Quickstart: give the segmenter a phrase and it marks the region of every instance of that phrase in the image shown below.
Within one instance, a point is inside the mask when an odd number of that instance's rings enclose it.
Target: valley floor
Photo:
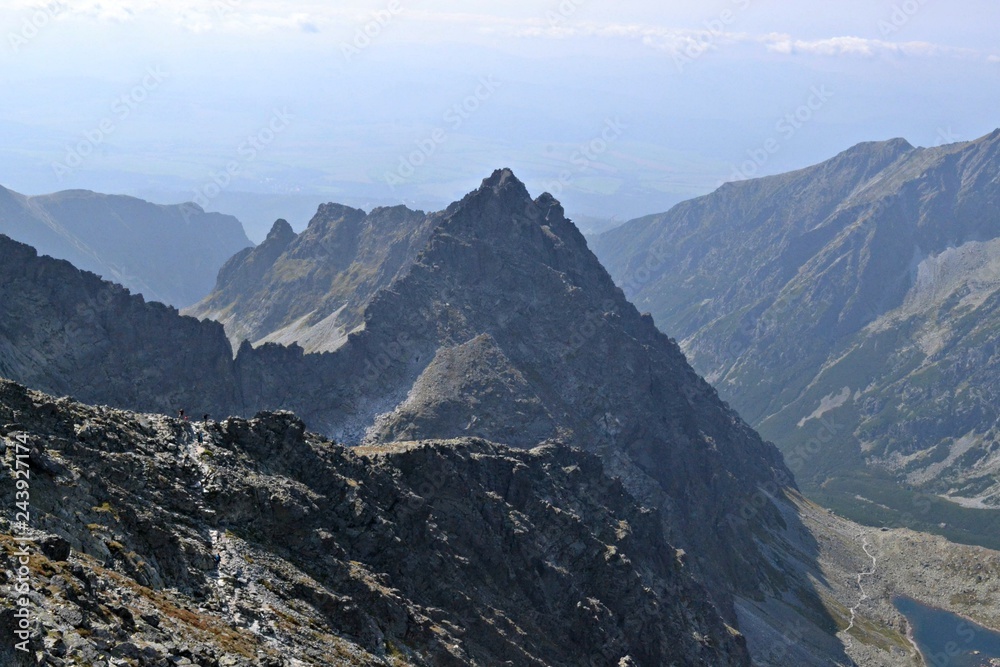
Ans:
[[[1000,629],[1000,552],[952,543],[941,537],[901,529],[887,530],[859,526],[799,496],[795,501],[804,523],[819,540],[819,563],[825,583],[823,597],[829,611],[842,629],[840,635],[851,658],[863,667],[918,667],[924,663],[908,637],[908,624],[892,604],[895,596],[905,596],[970,619],[988,628]],[[853,627],[851,609],[855,611]]]

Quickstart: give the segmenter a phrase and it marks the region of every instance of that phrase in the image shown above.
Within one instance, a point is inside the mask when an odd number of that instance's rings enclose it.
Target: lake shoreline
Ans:
[[[892,605],[907,623],[906,638],[916,649],[925,666],[929,667],[936,656],[944,656],[950,659],[967,657],[978,663],[974,667],[982,667],[988,664],[1000,664],[1000,632],[973,620],[962,614],[939,608],[907,595],[897,594],[892,597]],[[942,628],[950,628],[947,634],[942,634]],[[965,660],[961,660],[960,664],[965,664]]]

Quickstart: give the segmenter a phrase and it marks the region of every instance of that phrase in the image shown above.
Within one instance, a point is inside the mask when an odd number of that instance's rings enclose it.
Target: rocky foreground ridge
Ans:
[[[755,650],[753,665],[787,665],[810,659],[802,644],[809,632],[802,616],[784,616],[783,632],[770,642],[757,637],[751,646],[723,621],[685,564],[687,557],[665,541],[655,513],[640,507],[593,456],[552,442],[526,451],[475,439],[417,442],[348,449],[307,431],[294,414],[274,413],[207,423],[87,406],[0,380],[1,499],[13,508],[17,443],[26,442],[32,530],[0,516],[0,628],[11,641],[0,644],[0,665],[268,666],[339,665],[750,665],[747,649]],[[788,497],[803,522],[803,534],[818,542],[813,578],[825,582],[819,594],[841,628],[854,624],[842,637],[851,658],[839,663],[872,667],[919,667],[922,663],[906,636],[907,624],[891,605],[900,593],[966,616],[989,627],[1000,627],[1000,554],[905,530],[880,531],[855,525],[793,494]],[[14,648],[19,613],[14,605],[22,537],[30,538],[27,654]],[[792,557],[786,564],[788,577],[804,562]],[[765,602],[764,614],[781,609]]]
[[[7,665],[519,665],[750,665],[744,639],[724,622],[664,536],[656,513],[640,508],[619,482],[606,475],[598,458],[554,443],[522,451],[475,439],[405,443],[350,450],[311,433],[290,413],[262,413],[254,418],[198,423],[78,404],[0,380],[0,424],[4,434],[3,506],[14,507],[13,470],[18,441],[28,442],[33,545],[30,560],[31,653],[17,652],[7,640],[17,622],[10,602],[18,565],[10,520],[0,519],[0,588],[4,593],[0,663]]]

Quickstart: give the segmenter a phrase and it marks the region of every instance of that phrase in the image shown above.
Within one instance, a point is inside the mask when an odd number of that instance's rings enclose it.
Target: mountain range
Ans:
[[[160,206],[132,197],[107,195],[81,190],[71,190],[43,196],[25,196],[0,187],[0,233],[32,246],[41,253],[65,260],[143,295],[148,299],[180,307],[188,306],[204,297],[211,289],[220,266],[236,252],[251,245],[239,221],[231,216],[205,212],[195,204]]]
[[[628,665],[691,664],[913,665],[903,619],[890,603],[899,590],[992,623],[1000,584],[997,553],[963,548],[902,530],[877,534],[839,519],[803,499],[777,448],[763,441],[687,362],[680,346],[627,301],[554,197],[532,198],[510,170],[498,170],[461,201],[438,213],[325,205],[301,235],[279,220],[263,244],[235,255],[219,272],[215,290],[190,311],[222,322],[192,318],[0,236],[0,375],[63,400],[4,383],[0,416],[5,435],[33,442],[45,557],[38,566],[59,602],[37,601],[50,630],[79,635],[63,642],[74,651],[141,655],[147,648],[202,664],[292,664],[343,648],[346,664],[568,664]],[[912,576],[915,553],[962,555],[947,568],[934,559],[939,586]],[[874,544],[895,569],[878,571],[878,595],[858,586]],[[54,609],[88,609],[92,636],[75,632]],[[71,574],[78,580],[116,584],[81,592],[57,585]],[[145,627],[152,606],[170,642]],[[959,594],[976,575],[982,586],[974,598]],[[200,637],[198,646],[175,646],[185,636]],[[168,419],[180,410],[205,420]]]
[[[297,346],[242,344],[234,356],[219,324],[181,316],[161,304],[149,304],[91,276],[75,277],[68,263],[38,262],[29,248],[15,245],[7,250],[0,293],[11,314],[0,324],[5,352],[0,369],[6,376],[47,391],[71,394],[85,402],[169,413],[251,415],[260,410],[288,409],[301,416],[310,427],[347,445],[475,436],[517,446],[533,446],[547,439],[571,440],[587,450],[607,453],[607,465],[627,482],[632,492],[664,509],[669,538],[710,542],[694,553],[710,553],[725,542],[743,544],[723,566],[726,578],[756,586],[758,562],[740,562],[756,551],[749,532],[728,521],[734,497],[749,498],[760,484],[790,479],[777,453],[717,400],[714,390],[694,374],[675,345],[627,303],[554,199],[545,195],[534,201],[509,171],[497,171],[481,188],[441,214],[408,216],[418,231],[427,223],[433,230],[405,269],[371,264],[373,275],[400,274],[368,299],[362,323],[334,353],[306,354]],[[239,254],[220,273],[220,277],[252,275],[271,250],[268,241],[252,251]],[[303,232],[309,251],[323,253],[340,239],[341,227],[335,224],[319,235],[315,225]],[[298,290],[309,311],[327,294]],[[281,241],[288,228],[279,221],[269,241]],[[356,262],[344,262],[344,272],[352,278]],[[704,521],[718,528],[702,531]]]
[[[815,498],[868,522],[900,522],[923,529],[943,530],[952,537],[997,546],[1000,460],[997,303],[1000,289],[1000,130],[976,141],[919,149],[901,140],[861,144],[824,163],[784,175],[726,184],[710,195],[677,206],[664,214],[638,219],[592,240],[595,252],[638,307],[651,313],[659,326],[677,336],[692,363],[763,436],[776,442],[805,490]]]

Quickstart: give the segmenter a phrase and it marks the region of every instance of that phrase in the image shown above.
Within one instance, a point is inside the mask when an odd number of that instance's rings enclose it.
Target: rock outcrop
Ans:
[[[10,481],[19,442],[29,452],[32,529],[26,532],[0,517],[0,588],[9,602],[19,566],[15,537],[30,536],[30,644],[40,657],[18,653],[5,640],[3,664],[98,665],[124,660],[133,665],[538,665],[750,665],[744,639],[725,623],[665,537],[656,513],[640,507],[619,482],[606,475],[597,457],[554,444],[519,451],[477,439],[406,443],[350,450],[311,433],[290,413],[262,413],[251,419],[198,422],[86,406],[0,381],[0,421],[4,437],[4,477]],[[0,497],[12,508],[15,486],[4,481]],[[4,606],[0,622],[10,623],[14,609]]]

